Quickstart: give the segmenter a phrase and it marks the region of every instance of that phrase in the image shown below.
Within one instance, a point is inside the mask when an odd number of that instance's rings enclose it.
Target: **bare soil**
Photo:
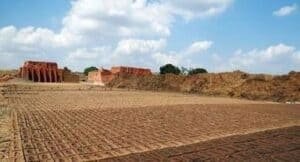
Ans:
[[[11,130],[12,125],[12,121],[10,111],[11,113],[11,109],[8,108],[7,103],[7,102],[1,92],[2,92],[2,89],[0,87],[0,159],[8,158],[9,156],[9,151],[11,144],[11,140],[12,128]]]
[[[200,153],[189,146],[194,144],[205,149],[207,145],[202,146],[201,142],[237,135],[242,135],[284,127],[299,126],[300,122],[300,112],[299,105],[290,105],[267,102],[259,102],[226,98],[218,98],[204,97],[174,93],[149,92],[137,91],[111,90],[103,88],[71,84],[20,84],[18,85],[5,85],[3,95],[6,99],[8,107],[11,111],[11,119],[12,131],[11,135],[12,143],[9,151],[9,157],[2,158],[9,161],[34,161],[49,160],[82,161],[103,160],[113,158],[126,161],[127,155],[134,154],[140,154],[144,156],[144,153],[153,151],[186,146],[192,150],[190,154],[184,151],[183,157]],[[299,127],[293,131],[295,136],[283,133],[280,137],[286,138],[286,143],[274,140],[276,147],[282,146],[286,151],[287,158],[295,159],[294,154],[299,152]],[[265,153],[253,154],[246,152],[241,152],[245,157],[258,158]],[[172,158],[167,160],[181,161],[177,155],[171,152]],[[209,149],[218,149],[222,145],[212,144]],[[244,149],[250,149],[254,146],[245,142]],[[223,146],[230,152],[231,143],[229,139],[228,145]],[[254,134],[253,138],[259,141],[261,137]],[[222,158],[217,153],[216,158]],[[162,152],[162,159],[166,158]],[[264,146],[270,145],[266,142]],[[295,139],[293,143],[290,139]],[[211,152],[212,157],[215,152]]]
[[[0,159],[8,158],[9,156],[9,151],[11,143],[11,124],[11,119],[7,110],[4,110],[0,105]]]
[[[18,73],[18,70],[0,70],[0,83],[2,82],[6,82],[17,77]]]
[[[185,146],[168,148],[151,151],[106,159],[104,161],[110,162],[125,161],[137,162],[138,161],[182,161],[186,162],[209,161],[256,161],[282,161],[297,162],[300,158],[300,147],[299,149],[300,141],[300,126],[296,127],[292,127],[276,129],[244,135],[239,135],[222,138]]]
[[[281,75],[275,76],[263,74],[248,74],[243,72],[237,71],[238,72],[217,73],[201,74],[190,76],[174,75],[170,74],[164,75],[157,75],[141,77],[127,76],[120,76],[109,83],[108,86],[118,88],[159,91],[172,91],[190,93],[199,94],[209,96],[224,96],[238,98],[243,98],[253,100],[266,100],[280,102],[300,102],[300,72],[291,72],[286,75]]]

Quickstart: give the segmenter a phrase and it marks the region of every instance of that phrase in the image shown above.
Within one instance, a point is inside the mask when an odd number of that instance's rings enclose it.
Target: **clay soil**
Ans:
[[[108,162],[125,161],[129,161],[133,162],[138,161],[209,161],[282,161],[299,161],[300,157],[300,152],[299,147],[300,139],[299,137],[300,127],[294,127],[284,128],[243,135],[239,135],[222,138],[184,146],[161,149],[141,153],[132,154],[124,156],[110,158],[103,160]]]
[[[201,74],[189,76],[181,75],[174,75],[170,74],[164,75],[155,75],[142,77],[130,76],[121,76],[116,78],[109,83],[108,86],[118,88],[159,91],[171,91],[198,94],[208,96],[224,96],[236,98],[241,98],[253,100],[264,100],[280,102],[300,102],[300,72],[291,72],[286,75],[280,75],[252,74],[245,73],[240,71],[234,72]]]
[[[2,82],[6,82],[17,77],[18,73],[18,71],[16,70],[0,70],[0,83]]]
[[[44,160],[85,161],[101,160],[106,161],[157,161],[161,160],[168,161],[227,160],[223,157],[239,161],[258,159],[262,158],[269,160],[275,159],[291,161],[299,161],[300,137],[300,109],[299,105],[290,105],[267,102],[259,102],[235,99],[202,97],[195,95],[187,95],[176,93],[151,92],[108,89],[83,85],[43,84],[22,84],[18,85],[2,85],[2,93],[10,111],[11,143],[6,151],[9,157],[0,157],[4,160],[11,161],[40,161]]]

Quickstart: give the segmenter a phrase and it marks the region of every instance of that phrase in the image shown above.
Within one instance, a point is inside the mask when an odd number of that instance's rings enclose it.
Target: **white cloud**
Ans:
[[[107,46],[101,46],[103,47],[84,48],[79,48],[74,50],[69,53],[68,54],[65,60],[62,61],[63,65],[65,65],[75,70],[81,70],[89,66],[105,66],[109,64],[111,60],[109,56],[111,56],[108,54],[112,52],[112,51],[111,47]]]
[[[279,60],[283,57],[290,57],[295,52],[295,48],[291,46],[288,46],[284,44],[279,44],[277,45],[268,47],[268,48],[261,50],[259,50],[255,49],[245,53],[244,52],[240,50],[236,52],[232,58],[230,60],[231,65],[234,66],[249,66],[261,63],[267,63],[277,61],[281,61]]]
[[[72,52],[68,55],[68,59],[77,60],[87,60],[100,59],[100,57],[105,55],[107,53],[105,52],[110,52],[110,48],[108,47],[95,47],[97,48],[93,48],[89,49],[85,48],[75,49],[77,50]]]
[[[173,52],[162,52],[154,53],[152,56],[152,57],[156,62],[156,63],[161,65],[164,64],[169,63],[182,66],[187,66],[196,65],[196,63],[193,63],[192,59],[190,58],[193,56],[195,56],[195,54],[200,54],[205,51],[209,49],[213,44],[213,42],[211,41],[196,41],[190,45],[185,49],[181,51]]]
[[[293,58],[296,63],[300,64],[300,51],[297,52],[293,54]]]
[[[85,39],[100,40],[107,41],[114,39],[133,37],[164,37],[170,35],[170,25],[173,20],[173,16],[169,12],[165,6],[158,2],[148,3],[147,0],[134,0],[136,1],[128,0],[79,0],[72,3],[72,9],[63,20],[64,28],[63,30],[74,35],[81,35]]]
[[[213,16],[222,12],[231,4],[233,0],[213,0],[209,1],[201,0],[182,1],[176,0],[156,0],[152,1],[144,0],[77,0],[71,2],[71,9],[62,20],[62,28],[56,32],[50,29],[37,27],[32,27],[18,28],[11,26],[0,28],[0,55],[5,57],[5,59],[0,59],[0,68],[15,68],[21,64],[26,59],[41,59],[55,61],[69,65],[76,64],[72,66],[80,71],[83,66],[95,63],[127,64],[132,64],[152,66],[158,62],[152,58],[162,55],[162,57],[173,62],[177,59],[181,60],[181,56],[169,56],[169,52],[165,50],[167,38],[172,34],[171,29],[174,22],[179,20],[178,17],[182,17],[189,20],[200,18]],[[195,53],[200,52],[205,49],[208,44],[201,45],[196,43],[189,48],[187,53]],[[186,50],[176,52],[182,55]],[[96,59],[101,60],[111,60],[109,61],[95,61]]]
[[[273,15],[278,16],[287,16],[291,14],[296,11],[298,7],[296,6],[298,5],[294,4],[293,5],[281,7],[281,8],[273,12]]]
[[[154,53],[152,56],[152,58],[156,61],[157,65],[171,64],[178,65],[180,60],[181,59],[177,56],[179,55],[174,54],[158,53]]]
[[[78,49],[69,53],[67,61],[65,64],[72,67],[80,62],[86,66],[90,63],[95,66],[96,65],[107,66],[116,65],[141,66],[145,66],[157,71],[157,67],[169,63],[180,66],[189,66],[196,65],[191,58],[194,55],[190,55],[191,53],[196,51],[201,53],[207,50],[211,47],[212,43],[211,41],[199,41],[192,44],[183,50],[175,52],[169,52],[165,50],[166,43],[165,39],[153,40],[125,39],[120,41],[115,48],[107,47],[99,47],[90,49],[84,48]]]
[[[196,18],[203,18],[207,17],[214,16],[223,12],[224,11],[232,4],[233,0],[190,0],[186,1],[182,0],[165,0],[166,3],[171,9],[173,13],[184,17],[187,21],[188,20]]]
[[[271,46],[264,49],[255,49],[248,51],[237,50],[234,54],[229,56],[226,58],[221,58],[221,56],[217,55],[218,60],[214,60],[217,67],[216,71],[224,71],[241,70],[249,72],[253,72],[258,73],[264,70],[264,72],[277,74],[280,73],[286,73],[292,70],[299,70],[300,66],[299,55],[300,51],[297,51],[295,47],[283,44],[279,44]]]
[[[145,40],[131,39],[127,39],[125,40],[121,40],[118,44],[117,49],[116,47],[115,53],[121,55],[119,54],[124,55],[141,54],[150,53],[162,50],[165,48],[166,44],[166,40],[162,39],[158,40]]]
[[[138,37],[142,39],[149,38],[168,37],[171,33],[170,27],[175,20],[175,16],[179,15],[187,19],[191,19],[201,17],[208,17],[213,16],[222,12],[231,4],[233,0],[212,0],[208,1],[204,0],[191,0],[187,1],[181,0],[158,0],[154,1],[142,0],[79,0],[72,2],[72,8],[64,19],[63,22],[64,27],[62,31],[76,35],[80,35],[83,39],[87,39],[107,41],[111,39],[121,39],[133,37]]]
[[[211,41],[197,41],[199,42],[195,42],[186,49],[185,53],[188,54],[195,54],[200,53],[209,49],[213,44],[213,42]]]
[[[14,26],[9,26],[1,29],[0,30],[0,50],[8,52],[15,52],[19,51],[32,52],[44,47],[50,47],[56,45],[55,40],[51,39],[53,38],[53,34],[50,30],[38,28],[39,29],[35,29],[32,27],[22,28],[21,30],[17,30]]]

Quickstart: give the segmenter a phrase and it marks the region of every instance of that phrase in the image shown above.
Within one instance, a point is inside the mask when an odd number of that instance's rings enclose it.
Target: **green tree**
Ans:
[[[87,76],[89,72],[98,70],[99,69],[93,66],[89,67],[88,67],[84,69],[84,74]]]
[[[160,74],[166,74],[170,73],[174,74],[179,75],[181,72],[179,68],[171,64],[167,64],[165,65],[160,67]]]
[[[194,68],[196,69],[191,69],[188,73],[188,75],[192,75],[204,73],[208,73],[206,69],[202,68]]]
[[[66,71],[71,72],[71,71],[68,67],[64,67],[64,71]]]

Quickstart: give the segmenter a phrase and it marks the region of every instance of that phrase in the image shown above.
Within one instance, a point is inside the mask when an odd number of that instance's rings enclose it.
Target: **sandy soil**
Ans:
[[[205,141],[237,135],[247,134],[266,130],[300,125],[300,112],[299,105],[288,105],[223,98],[212,98],[172,93],[160,93],[136,91],[108,91],[85,88],[73,88],[69,87],[65,90],[59,86],[55,88],[45,86],[39,87],[24,85],[18,86],[8,87],[4,94],[8,99],[8,107],[12,110],[13,144],[9,160],[15,159],[28,161],[51,160],[71,160],[86,161],[120,157],[124,157],[129,154],[146,152],[195,144]],[[220,148],[220,144],[212,147]],[[295,142],[299,147],[299,141]],[[291,147],[288,143],[286,147]]]
[[[8,158],[9,156],[9,148],[11,144],[11,137],[10,139],[11,131],[11,121],[12,123],[10,116],[10,110],[6,108],[5,104],[0,100],[0,159]]]

